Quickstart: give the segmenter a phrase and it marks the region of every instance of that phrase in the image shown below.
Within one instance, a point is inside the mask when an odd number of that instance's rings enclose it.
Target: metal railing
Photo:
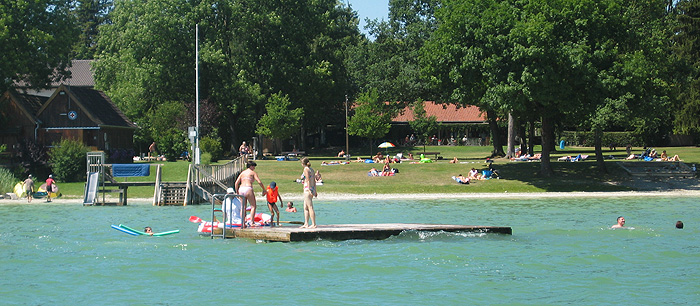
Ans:
[[[247,159],[242,156],[222,165],[192,165],[188,174],[187,189],[188,187],[188,202],[193,198],[192,191],[197,187],[203,192],[209,195],[212,200],[214,195],[219,194],[225,194],[227,188],[232,187],[238,175],[244,170]]]

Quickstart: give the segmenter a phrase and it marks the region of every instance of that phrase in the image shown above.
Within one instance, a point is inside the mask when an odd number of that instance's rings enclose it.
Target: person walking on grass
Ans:
[[[311,166],[308,156],[301,159],[301,163],[304,168],[303,173],[303,193],[304,205],[303,209],[304,213],[304,224],[299,228],[316,228],[317,226],[315,218],[315,212],[313,206],[313,197],[317,197],[315,173]],[[311,222],[309,225],[309,219]]]

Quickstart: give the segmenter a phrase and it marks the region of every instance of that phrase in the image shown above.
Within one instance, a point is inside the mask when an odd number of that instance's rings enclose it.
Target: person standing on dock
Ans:
[[[259,184],[262,189],[262,196],[266,196],[266,191],[265,187],[262,183],[255,171],[257,164],[253,161],[247,161],[247,169],[240,173],[235,182],[234,186],[238,192],[238,194],[244,196],[242,203],[243,207],[247,207],[246,202],[250,203],[251,209],[251,225],[254,221],[256,210],[256,200],[252,184],[254,180]],[[242,228],[244,228],[246,224],[242,224]]]
[[[274,226],[274,220],[276,215],[277,221],[277,226],[279,226],[279,217],[280,213],[276,204],[279,198],[280,206],[281,206],[283,202],[282,198],[278,192],[278,187],[276,186],[276,182],[272,181],[268,187],[266,192],[268,208],[270,209],[271,218],[270,220]]]
[[[316,186],[315,173],[311,166],[310,162],[307,156],[301,159],[301,163],[304,167],[303,174],[303,181],[304,217],[304,223],[300,228],[316,228],[315,212],[313,206],[313,197],[317,197]],[[311,224],[309,224],[309,219],[311,219]]]

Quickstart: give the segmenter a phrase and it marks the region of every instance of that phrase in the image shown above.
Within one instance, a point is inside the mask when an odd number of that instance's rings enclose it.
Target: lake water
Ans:
[[[541,199],[483,199],[315,201],[319,223],[431,223],[512,226],[514,235],[455,233],[429,233],[411,232],[380,241],[319,241],[295,243],[268,243],[241,239],[215,240],[198,235],[195,224],[187,221],[190,215],[210,216],[209,206],[159,207],[136,203],[125,207],[84,207],[78,204],[0,204],[0,300],[6,305],[226,305],[242,302],[247,304],[334,305],[579,305],[697,305],[700,300],[700,237],[699,233],[700,213],[696,197],[609,197],[605,198]],[[109,225],[121,223],[136,228],[152,226],[155,232],[180,229],[181,233],[162,237],[133,237],[112,229]],[[609,230],[618,215],[625,215],[629,229]],[[282,213],[283,220],[302,221],[303,214]],[[676,220],[683,220],[687,227],[681,231],[674,228]]]

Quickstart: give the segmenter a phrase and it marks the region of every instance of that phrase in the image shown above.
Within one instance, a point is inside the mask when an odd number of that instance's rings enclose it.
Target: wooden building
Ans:
[[[60,83],[54,83],[50,89],[42,90],[27,89],[27,84],[15,83],[15,89],[11,89],[0,96],[0,144],[5,144],[10,152],[14,151],[23,140],[30,140],[47,147],[63,139],[72,139],[79,140],[92,149],[103,151],[124,150],[133,151],[133,134],[138,127],[125,116],[104,92],[94,89],[94,81],[90,60],[77,60],[72,63],[70,78]]]
[[[40,143],[46,146],[50,146],[54,143],[67,138],[79,140],[94,150],[107,151],[115,149],[133,149],[133,134],[138,127],[129,120],[103,92],[91,88],[81,87],[70,87],[62,84],[38,111],[36,116],[41,123],[38,138]]]
[[[36,116],[39,110],[47,101],[49,97],[45,97],[19,93],[11,89],[0,96],[0,144],[5,144],[10,151],[18,146],[22,139],[29,139],[33,140],[37,139],[38,134],[39,122]]]

